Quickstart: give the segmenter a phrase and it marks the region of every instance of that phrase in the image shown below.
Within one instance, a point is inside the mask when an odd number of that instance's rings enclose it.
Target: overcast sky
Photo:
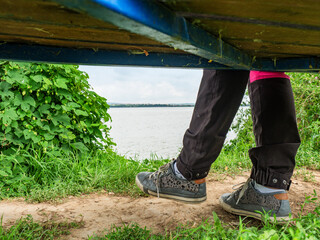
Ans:
[[[100,96],[107,98],[108,103],[194,103],[195,101],[202,74],[202,70],[183,69],[128,67],[112,67],[90,66],[80,66],[80,70],[88,73],[89,77],[89,83]]]

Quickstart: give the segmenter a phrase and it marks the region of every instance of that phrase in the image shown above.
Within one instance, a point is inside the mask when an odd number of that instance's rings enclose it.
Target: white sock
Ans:
[[[176,165],[177,165],[175,161],[174,163],[174,172],[177,177],[181,179],[186,180],[186,178],[181,174]]]
[[[282,193],[286,191],[282,189],[274,189],[267,187],[264,186],[255,182],[254,184],[254,188],[261,193],[274,193],[279,192],[279,193],[281,192]]]

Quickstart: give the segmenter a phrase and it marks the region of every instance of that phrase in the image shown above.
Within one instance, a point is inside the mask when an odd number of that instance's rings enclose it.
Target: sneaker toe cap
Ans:
[[[137,174],[137,178],[138,178],[140,182],[142,182],[148,177],[150,173],[148,172],[141,172]]]
[[[141,172],[137,174],[136,178],[136,182],[140,189],[147,193],[147,190],[151,190],[153,191],[155,190],[155,186],[152,180],[149,179],[150,174],[153,174],[149,172]]]
[[[234,202],[234,198],[230,197],[231,195],[231,193],[226,193],[220,196],[220,200],[224,202],[225,203],[229,204]]]
[[[230,193],[224,193],[226,194],[221,195],[220,199],[221,197],[221,199],[225,200],[232,194]]]

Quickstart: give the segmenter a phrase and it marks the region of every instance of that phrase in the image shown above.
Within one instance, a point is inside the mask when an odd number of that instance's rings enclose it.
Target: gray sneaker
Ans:
[[[268,213],[272,222],[276,220],[278,223],[285,222],[290,220],[289,215],[291,211],[286,191],[273,193],[261,193],[254,188],[255,181],[249,178],[247,182],[245,183],[232,193],[228,193],[224,194],[220,197],[220,204],[224,210],[233,214],[251,217],[261,220],[263,220],[264,213]]]
[[[198,203],[202,202],[206,200],[206,186],[205,179],[198,180],[194,181],[190,181],[182,179],[177,177],[174,172],[173,165],[175,161],[173,161],[162,166],[155,172],[143,172],[139,173],[136,177],[136,184],[144,193],[159,197],[173,199],[189,203]]]

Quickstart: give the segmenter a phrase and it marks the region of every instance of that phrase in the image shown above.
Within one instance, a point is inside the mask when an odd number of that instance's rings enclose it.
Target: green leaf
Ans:
[[[21,109],[17,109],[17,113],[20,118],[22,118],[26,116],[26,112],[22,111]]]
[[[30,105],[29,104],[25,102],[21,102],[21,106],[22,110],[25,110],[23,111],[28,112],[30,108]]]
[[[51,131],[50,127],[47,125],[45,125],[41,128],[44,130]]]
[[[70,102],[66,105],[72,109],[81,107],[80,106],[80,105],[74,102]]]
[[[59,124],[57,120],[55,119],[57,118],[52,118],[51,120],[54,126],[57,126]]]
[[[31,96],[27,96],[23,99],[20,93],[18,94],[17,94],[14,100],[14,105],[17,106],[21,106],[22,110],[26,112],[30,109],[30,105],[31,106],[35,107],[36,106],[36,102],[35,101]]]
[[[23,100],[22,99],[22,95],[20,93],[16,93],[15,96],[14,101],[13,102],[15,106],[20,106]]]
[[[12,142],[14,139],[13,134],[9,133],[5,133],[7,134],[5,136],[7,141]]]
[[[8,175],[7,173],[1,170],[0,171],[0,176],[5,177],[9,176]]]
[[[7,99],[11,99],[14,98],[14,93],[11,91],[0,91],[0,95],[3,101],[7,101]]]
[[[3,82],[0,82],[0,91],[1,91],[5,92],[9,90],[12,86],[11,84],[5,81],[1,81]]]
[[[23,83],[27,83],[23,80],[27,78],[25,76],[19,69],[15,68],[14,69],[10,69],[7,74],[8,75],[4,78],[8,83],[12,84],[17,82],[18,83],[22,84]]]
[[[34,107],[36,106],[36,103],[34,99],[30,96],[26,96],[24,99],[24,102]]]
[[[0,114],[0,119],[2,116],[3,123],[7,125],[11,124],[12,120],[17,120],[19,118],[16,112],[16,109],[14,108],[9,108],[11,109],[6,109],[3,115],[1,116]]]
[[[51,105],[51,109],[52,108],[56,110],[61,110],[62,109],[61,105],[55,104],[54,103]]]
[[[11,101],[0,101],[0,109],[4,109],[8,107],[10,104],[11,106]]]
[[[76,109],[74,111],[76,115],[80,116],[80,115],[84,116],[88,116],[88,113],[82,110]]]
[[[52,81],[46,77],[43,77],[44,83],[49,86],[53,85]]]
[[[13,121],[11,125],[13,128],[18,128],[18,122],[17,121]]]
[[[84,143],[88,143],[87,144],[91,142],[90,138],[87,136],[83,137],[83,139]]]
[[[50,110],[50,105],[48,104],[45,104],[41,105],[38,109],[38,110],[42,116],[44,114],[49,114],[50,113],[49,108]]]
[[[72,140],[76,138],[76,137],[72,132],[69,131],[65,134],[60,134],[61,137],[68,140]]]
[[[55,82],[55,86],[59,88],[68,89],[67,84],[68,80],[65,78],[60,77],[56,79]]]
[[[58,96],[62,96],[67,99],[67,100],[72,101],[72,95],[69,91],[62,89],[57,89]]]
[[[37,143],[41,141],[41,137],[37,135],[36,135],[33,133],[31,133],[31,138],[34,143]]]
[[[46,96],[45,98],[45,102],[46,104],[51,103],[52,98],[50,96]]]
[[[87,147],[82,143],[81,142],[77,142],[75,143],[71,143],[71,146],[74,148],[83,152],[85,151],[89,151]]]
[[[70,119],[67,114],[60,114],[62,115],[58,115],[53,118],[54,119],[59,122],[65,125],[71,124],[70,123]]]
[[[7,133],[11,132],[12,128],[9,126],[5,128],[5,133]]]
[[[42,82],[43,76],[41,75],[36,75],[29,77],[36,82],[39,82],[37,83]]]
[[[21,129],[16,129],[14,132],[15,135],[19,138],[23,135],[23,131],[19,130]]]
[[[26,128],[23,132],[23,134],[26,140],[31,139],[34,134],[29,130],[27,129]]]
[[[55,135],[48,133],[44,133],[43,136],[45,139],[45,140],[49,141],[53,139],[54,137],[55,139]]]

